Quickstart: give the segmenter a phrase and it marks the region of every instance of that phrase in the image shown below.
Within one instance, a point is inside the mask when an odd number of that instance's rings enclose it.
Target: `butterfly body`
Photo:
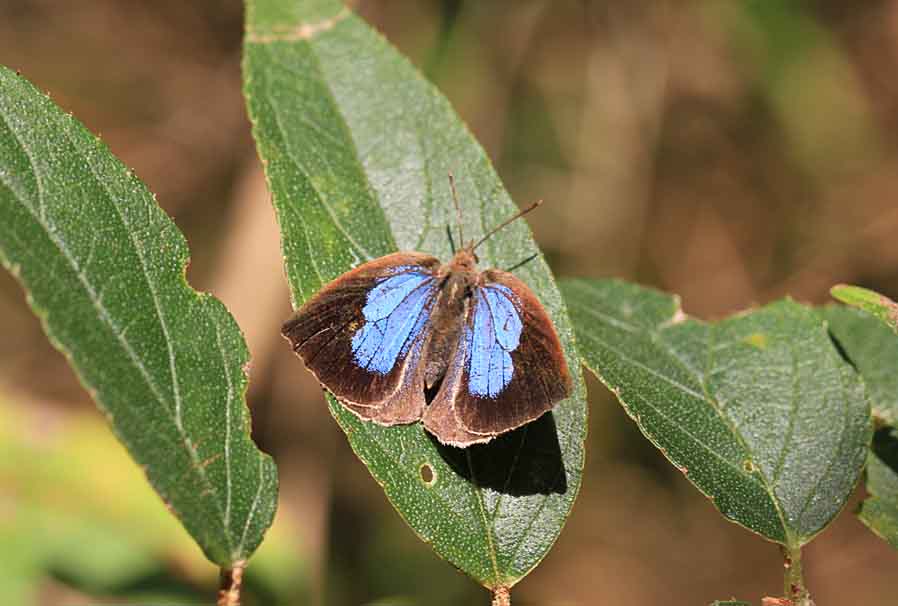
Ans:
[[[492,269],[479,272],[473,243],[458,251],[450,262],[444,264],[434,257],[419,252],[399,252],[372,260],[338,277],[304,304],[282,330],[313,375],[348,409],[363,419],[389,426],[423,420],[425,428],[442,443],[463,447],[480,443],[536,419],[570,394],[571,380],[557,335],[544,309],[527,286],[510,273]]]
[[[465,317],[477,283],[476,258],[466,248],[457,253],[451,262],[440,267],[436,276],[439,289],[438,297],[431,317],[432,331],[428,341],[426,355],[425,387],[430,390],[444,377],[450,358],[456,347],[462,326],[458,319]]]

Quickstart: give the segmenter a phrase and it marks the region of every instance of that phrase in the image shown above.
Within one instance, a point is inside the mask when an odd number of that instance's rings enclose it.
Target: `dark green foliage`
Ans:
[[[0,241],[0,260],[21,282],[52,343],[64,353],[136,461],[144,468],[152,485],[213,562],[225,568],[248,557],[260,543],[277,507],[277,475],[272,460],[256,448],[249,436],[249,416],[243,398],[247,380],[243,369],[249,359],[243,338],[229,313],[217,299],[190,289],[183,276],[189,252],[183,236],[156,204],[151,194],[90,132],[15,73],[0,67]]]
[[[357,264],[397,250],[419,250],[448,261],[451,255],[450,230],[456,222],[447,177],[451,170],[458,180],[466,237],[478,237],[516,210],[484,153],[440,93],[374,31],[337,2],[249,2],[244,68],[245,88],[257,144],[265,165],[281,230],[286,267],[295,305],[299,305],[321,286]],[[356,452],[410,526],[442,556],[487,587],[515,584],[543,558],[561,531],[578,490],[584,459],[586,404],[572,333],[558,289],[525,224],[521,221],[502,231],[478,250],[482,267],[506,268],[534,257],[515,272],[540,298],[556,325],[575,379],[575,394],[542,419],[483,447],[461,450],[437,447],[419,424],[387,428],[364,422],[331,400],[331,410]],[[431,483],[421,480],[425,465],[435,478]]]
[[[794,549],[810,541],[840,512],[861,471],[870,439],[869,409],[861,380],[832,343],[823,321],[811,310],[788,299],[708,325],[683,315],[676,297],[614,280],[569,280],[561,283],[577,332],[579,349],[586,363],[616,395],[644,433],[714,503],[724,516],[763,536]]]
[[[839,306],[828,306],[820,311],[828,322],[831,332],[848,358],[857,368],[864,380],[872,403],[874,418],[877,426],[867,464],[866,475],[866,489],[871,496],[864,501],[858,514],[861,520],[873,531],[898,549],[898,428],[898,338],[895,333],[895,323],[889,321],[889,305],[883,305],[880,313],[875,309],[863,311]],[[863,290],[871,298],[880,299],[880,295]],[[866,310],[866,305],[858,305]]]

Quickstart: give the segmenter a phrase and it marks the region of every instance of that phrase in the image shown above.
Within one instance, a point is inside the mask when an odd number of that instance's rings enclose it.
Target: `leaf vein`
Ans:
[[[143,275],[152,299],[168,350],[173,382],[173,394],[175,398],[175,407],[174,412],[167,404],[160,390],[128,340],[124,338],[111,315],[98,299],[95,292],[81,271],[78,263],[70,254],[65,245],[54,238],[48,222],[47,226],[42,225],[50,238],[70,264],[93,301],[95,306],[111,328],[119,341],[161,405],[169,413],[193,464],[189,469],[194,470],[208,489],[217,495],[217,490],[206,474],[201,465],[195,449],[191,447],[190,440],[184,429],[180,414],[180,394],[175,367],[176,362],[167,325],[160,308],[159,296],[149,277],[146,261],[138,244],[128,227],[114,196],[103,179],[97,174],[95,168],[78,146],[68,125],[63,125],[61,131],[68,139],[81,158],[96,182],[106,193],[113,209],[129,239],[143,271]],[[217,499],[212,499],[217,510],[223,516],[220,505]],[[230,536],[226,534],[227,540],[230,548]],[[224,517],[220,520],[224,526]]]
[[[291,164],[302,174],[309,185],[315,192],[317,201],[329,216],[335,228],[356,250],[360,254],[369,260],[375,258],[366,248],[360,245],[338,219],[332,207],[326,202],[326,198],[305,167],[298,162],[295,155],[295,151],[292,147],[292,138],[287,137],[287,131],[283,123],[283,118],[278,110],[278,105],[271,103],[270,107],[281,136],[282,141],[287,151],[285,156]],[[271,93],[266,85],[265,92],[271,99]]]

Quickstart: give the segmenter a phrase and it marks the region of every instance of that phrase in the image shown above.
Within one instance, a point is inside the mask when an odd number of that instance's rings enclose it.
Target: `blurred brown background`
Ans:
[[[688,313],[710,319],[789,294],[803,302],[826,303],[830,285],[844,280],[898,295],[898,1],[554,1],[362,0],[357,9],[438,84],[483,143],[517,202],[542,198],[550,202],[528,219],[558,275],[618,276],[681,294]],[[100,136],[146,182],[189,239],[193,254],[189,280],[221,297],[239,320],[253,353],[250,396],[256,438],[281,466],[282,496],[278,523],[249,572],[247,604],[486,604],[488,595],[421,544],[391,508],[326,411],[319,389],[277,333],[290,310],[274,220],[252,141],[240,89],[241,4],[236,0],[79,0],[3,0],[0,4],[0,63],[19,70]],[[5,602],[59,605],[157,599],[196,604],[212,595],[217,574],[168,516],[109,433],[62,357],[50,347],[11,276],[0,275],[0,509],[0,592]],[[592,380],[587,474],[573,514],[552,553],[515,591],[515,604],[703,604],[732,596],[754,601],[782,590],[781,560],[775,547],[727,521],[652,449],[606,391]],[[806,550],[806,578],[819,606],[893,603],[898,592],[898,556],[847,512]]]

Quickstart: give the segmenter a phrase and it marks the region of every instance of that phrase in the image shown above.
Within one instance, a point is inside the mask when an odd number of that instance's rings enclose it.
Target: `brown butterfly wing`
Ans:
[[[283,327],[282,332],[319,382],[343,404],[357,415],[387,425],[413,422],[419,419],[424,406],[423,365],[420,360],[428,329],[427,317],[434,302],[436,285],[433,276],[440,264],[435,257],[419,253],[394,253],[366,263],[342,275],[324,287],[303,305]],[[399,353],[387,359],[378,356],[386,345],[377,350],[377,338],[386,343],[390,340],[375,326],[369,326],[364,311],[373,291],[385,281],[398,276],[413,279],[416,286],[414,291],[404,298],[397,298],[396,314],[402,313],[411,297],[415,298],[413,309],[403,318],[416,323],[418,330],[399,337],[407,337]],[[358,332],[366,329],[371,333],[367,341]],[[393,321],[387,313],[378,325]]]
[[[439,392],[424,415],[425,427],[442,442],[458,446],[464,446],[485,441],[535,420],[571,394],[572,383],[561,345],[550,319],[534,294],[523,282],[507,272],[489,270],[481,274],[480,283],[466,312],[465,326]],[[486,305],[487,300],[502,302],[508,312],[513,307],[520,323],[520,331],[514,338],[502,337],[502,314]],[[510,376],[506,382],[501,379],[503,372],[495,367],[504,364]],[[484,367],[484,347],[495,354]],[[507,367],[509,359],[511,369],[510,374]]]

